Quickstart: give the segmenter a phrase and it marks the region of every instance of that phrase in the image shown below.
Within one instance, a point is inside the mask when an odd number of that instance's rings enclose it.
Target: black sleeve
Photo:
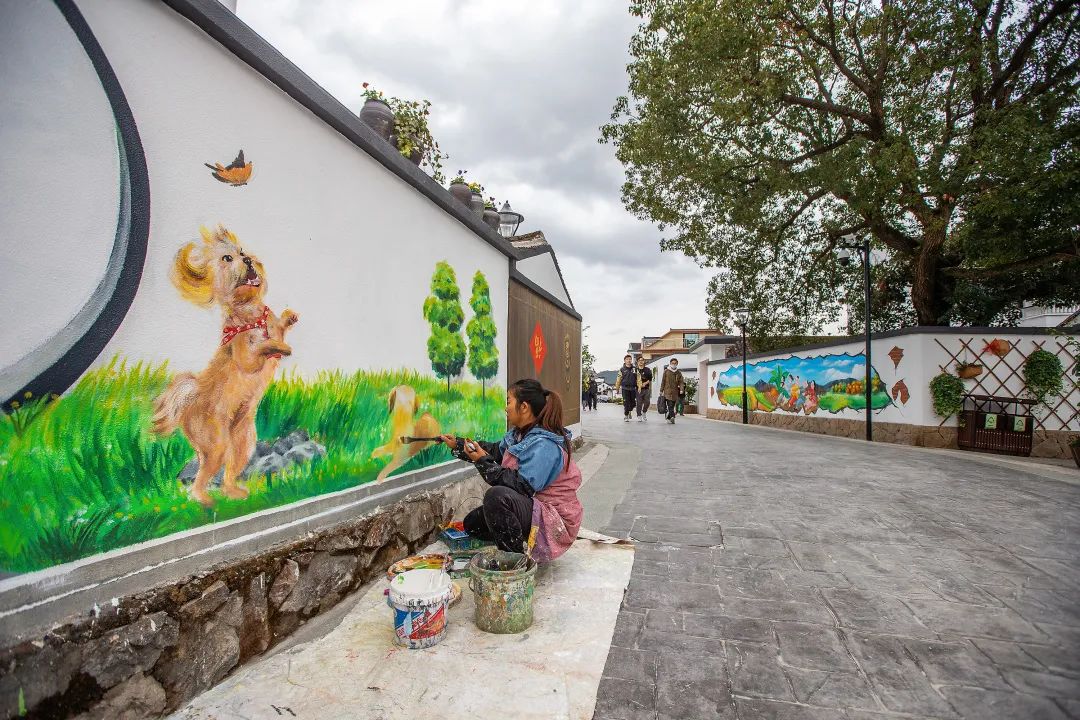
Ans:
[[[502,486],[507,487],[527,497],[533,497],[535,491],[530,484],[519,475],[518,471],[504,467],[493,459],[490,454],[474,463],[477,469],[486,483],[492,486]]]
[[[494,443],[476,440],[475,443],[486,453],[490,456],[496,459],[497,463],[500,458],[499,443]],[[451,451],[452,456],[460,460],[467,462],[472,462],[463,450],[455,450]]]

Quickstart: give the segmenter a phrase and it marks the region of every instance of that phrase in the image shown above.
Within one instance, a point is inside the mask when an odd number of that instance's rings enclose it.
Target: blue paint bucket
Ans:
[[[445,571],[436,569],[417,569],[400,573],[391,581],[387,601],[394,614],[394,643],[413,650],[432,646],[443,640],[448,622],[447,610],[453,591],[451,579]]]

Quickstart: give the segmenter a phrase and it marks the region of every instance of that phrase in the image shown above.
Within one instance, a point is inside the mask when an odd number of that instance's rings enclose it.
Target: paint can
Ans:
[[[447,624],[447,609],[453,590],[449,575],[440,569],[417,569],[400,573],[391,581],[387,601],[394,614],[394,643],[413,650],[433,646],[443,639]]]
[[[534,560],[523,555],[489,548],[474,555],[469,565],[469,583],[475,597],[475,624],[482,631],[499,634],[509,634],[523,632],[533,624],[533,602],[537,564]]]

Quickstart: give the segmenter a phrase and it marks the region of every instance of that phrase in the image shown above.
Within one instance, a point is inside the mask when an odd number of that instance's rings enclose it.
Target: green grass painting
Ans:
[[[216,505],[208,509],[187,498],[187,488],[175,478],[194,453],[180,431],[161,439],[149,431],[153,400],[171,380],[166,366],[129,365],[115,358],[108,366],[89,372],[64,398],[28,398],[11,414],[0,417],[0,570],[14,572],[32,571],[180,531],[372,481],[386,461],[370,459],[371,451],[389,439],[387,396],[393,387],[406,383],[416,389],[421,412],[431,412],[444,432],[490,439],[500,437],[505,429],[504,396],[498,388],[488,388],[485,401],[478,383],[460,382],[449,387],[435,378],[408,371],[362,372],[324,372],[310,379],[287,375],[270,384],[257,415],[258,438],[271,439],[302,428],[327,449],[327,456],[248,483],[249,498],[234,501],[215,493]],[[451,459],[444,446],[425,449],[395,474]]]
[[[818,396],[818,409],[833,413],[837,413],[844,409],[850,409],[860,411],[865,409],[866,404],[865,395],[831,392]],[[751,410],[770,412],[778,409],[770,398],[753,387],[747,387],[748,403]],[[742,408],[742,386],[722,388],[720,399],[723,404],[731,405]],[[892,402],[887,393],[879,390],[873,394],[872,399],[873,409],[879,409],[889,406]]]

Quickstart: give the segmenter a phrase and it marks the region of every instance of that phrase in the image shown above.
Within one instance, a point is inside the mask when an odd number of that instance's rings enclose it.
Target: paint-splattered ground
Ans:
[[[174,720],[258,720],[283,717],[310,720],[340,720],[352,718],[406,719],[436,717],[584,720],[590,718],[624,589],[629,580],[634,551],[628,546],[605,546],[579,540],[563,557],[537,574],[534,625],[521,635],[492,635],[479,631],[472,622],[474,606],[472,593],[465,587],[461,601],[450,609],[447,635],[439,645],[421,651],[394,647],[391,614],[383,595],[385,581],[379,582],[362,598],[334,631],[314,642],[301,645],[244,668],[173,716]]]

